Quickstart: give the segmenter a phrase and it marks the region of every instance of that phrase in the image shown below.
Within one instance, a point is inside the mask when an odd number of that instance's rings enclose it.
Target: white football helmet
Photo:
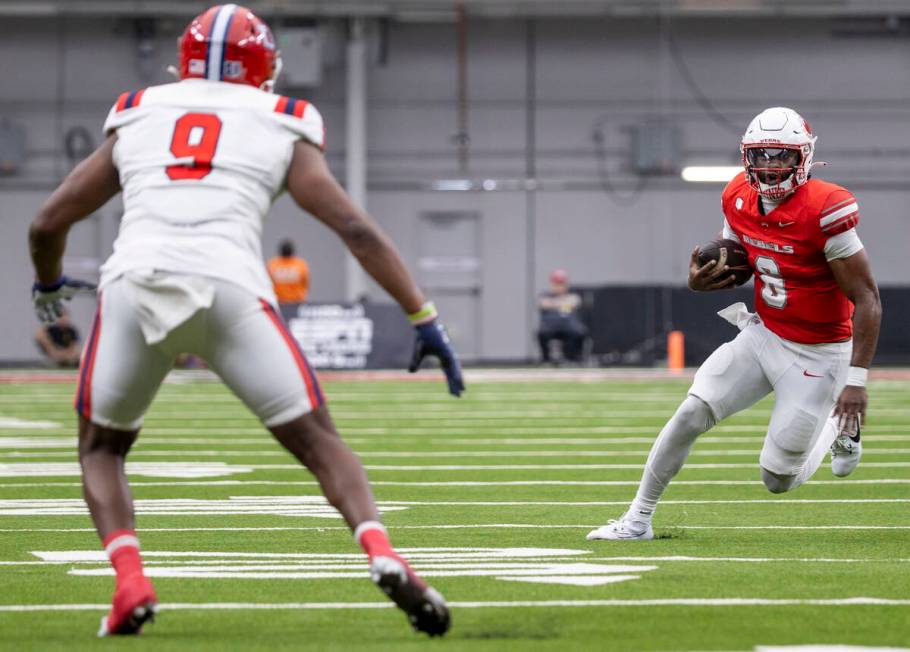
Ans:
[[[761,195],[770,199],[780,199],[788,195],[807,182],[813,161],[816,138],[808,123],[794,110],[784,107],[773,107],[765,110],[753,119],[746,130],[741,143],[742,160],[750,185]]]

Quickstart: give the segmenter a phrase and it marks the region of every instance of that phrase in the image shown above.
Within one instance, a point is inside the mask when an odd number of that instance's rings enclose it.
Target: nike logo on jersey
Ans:
[[[804,370],[803,375],[807,377],[821,378],[823,376],[814,374],[808,372],[808,370]]]
[[[789,226],[796,223],[794,222],[796,221],[791,221],[785,222],[779,221],[778,223],[779,227],[783,228]]]
[[[752,238],[747,235],[743,234],[742,239],[753,246],[763,249],[774,251],[780,253],[795,254],[793,245],[780,245]]]

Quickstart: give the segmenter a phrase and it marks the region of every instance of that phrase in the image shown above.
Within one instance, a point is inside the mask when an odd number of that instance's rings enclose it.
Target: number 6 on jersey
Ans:
[[[212,162],[220,135],[222,123],[217,115],[208,113],[187,113],[177,120],[171,142],[170,151],[178,159],[193,158],[192,162],[167,166],[166,171],[170,180],[200,180],[212,171]]]
[[[755,261],[755,267],[759,273],[759,277],[763,284],[761,295],[766,304],[771,307],[781,309],[785,307],[787,302],[787,293],[784,281],[780,273],[779,266],[775,260],[766,256],[758,256]]]

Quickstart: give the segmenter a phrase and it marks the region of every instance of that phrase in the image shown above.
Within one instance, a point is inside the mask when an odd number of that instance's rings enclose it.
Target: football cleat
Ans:
[[[373,582],[404,612],[415,631],[426,633],[430,636],[441,636],[447,632],[451,623],[450,613],[442,595],[429,586],[412,571],[405,561],[397,557],[377,556],[371,560],[370,575]]]
[[[102,618],[98,636],[103,637],[111,635],[132,635],[139,634],[142,626],[146,621],[153,621],[158,611],[157,599],[152,584],[144,575],[137,574],[125,579],[117,588],[114,594],[111,612]]]
[[[856,432],[852,437],[850,432],[842,431],[834,441],[831,447],[831,468],[832,472],[835,476],[842,477],[848,476],[858,466],[862,453],[862,445],[860,439],[860,432],[858,424]]]
[[[618,520],[610,520],[607,524],[588,533],[586,537],[587,540],[650,540],[654,538],[654,534],[650,521],[634,520],[626,513]]]

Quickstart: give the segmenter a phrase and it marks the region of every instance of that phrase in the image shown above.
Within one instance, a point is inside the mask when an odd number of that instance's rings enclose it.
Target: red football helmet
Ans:
[[[178,49],[179,79],[198,78],[250,85],[270,92],[281,69],[281,60],[272,34],[267,24],[246,8],[235,4],[225,4],[211,7],[190,22],[179,41]]]

